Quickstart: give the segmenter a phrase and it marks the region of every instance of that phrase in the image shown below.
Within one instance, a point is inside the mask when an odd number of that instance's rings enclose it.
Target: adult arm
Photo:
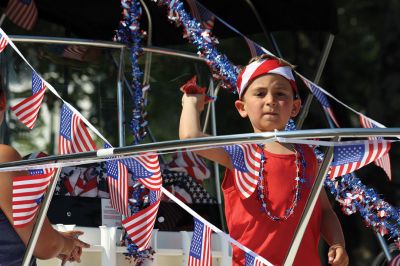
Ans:
[[[328,253],[328,262],[333,265],[348,265],[349,260],[345,248],[345,241],[342,229],[338,218],[336,214],[333,210],[328,198],[324,189],[321,189],[320,200],[322,212],[321,229],[321,233],[324,239],[330,247]]]
[[[180,119],[179,131],[179,135],[180,139],[184,139],[205,137],[210,136],[202,132],[200,124],[200,115],[204,108],[204,95],[196,94],[184,94],[182,98],[182,111]],[[195,151],[195,153],[210,160],[214,161],[228,168],[233,169],[231,161],[228,155],[223,148],[209,148]]]
[[[35,248],[33,253],[36,258],[43,259],[48,259],[63,255],[72,260],[79,260],[80,252],[78,251],[85,247],[89,247],[89,245],[76,238],[61,234],[52,227],[48,219],[46,217]],[[0,207],[8,219],[11,225],[13,224],[12,213],[12,178],[17,176],[26,175],[24,172],[0,172]],[[9,146],[0,144],[0,163],[20,160],[21,158],[16,150]],[[31,222],[23,228],[14,228],[16,232],[27,247],[27,245],[30,237],[33,230],[34,222]]]

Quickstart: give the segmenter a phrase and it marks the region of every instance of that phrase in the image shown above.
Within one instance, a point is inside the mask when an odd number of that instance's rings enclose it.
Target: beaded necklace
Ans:
[[[264,146],[260,144],[259,147],[261,151],[261,157],[259,175],[257,186],[257,191],[258,199],[261,205],[261,211],[266,213],[271,220],[276,221],[286,220],[292,215],[297,204],[300,199],[300,194],[301,186],[306,180],[300,174],[304,176],[306,164],[304,157],[303,149],[298,145],[293,145],[294,150],[295,154],[296,175],[294,179],[296,184],[294,193],[293,200],[290,207],[286,210],[284,216],[281,217],[273,215],[270,210],[268,210],[265,200],[268,196],[268,192],[266,186],[264,187],[263,181],[264,179],[263,173],[264,169],[264,164],[266,160],[264,152]],[[300,158],[300,163],[298,162]]]

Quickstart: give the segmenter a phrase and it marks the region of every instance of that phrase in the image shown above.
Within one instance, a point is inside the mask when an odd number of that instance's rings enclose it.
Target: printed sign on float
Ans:
[[[121,223],[122,215],[116,212],[112,207],[110,201],[110,199],[103,198],[101,199],[101,203],[102,209],[101,207],[102,213],[102,225],[109,226],[121,226]]]

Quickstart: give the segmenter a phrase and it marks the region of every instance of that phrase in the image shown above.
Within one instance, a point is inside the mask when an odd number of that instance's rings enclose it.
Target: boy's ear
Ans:
[[[301,100],[299,99],[295,99],[293,102],[292,112],[291,113],[291,117],[296,117],[298,114],[300,110],[301,106]]]
[[[245,109],[245,105],[244,101],[240,100],[236,100],[235,102],[235,106],[239,113],[242,118],[243,116],[243,118],[247,117],[247,111]]]

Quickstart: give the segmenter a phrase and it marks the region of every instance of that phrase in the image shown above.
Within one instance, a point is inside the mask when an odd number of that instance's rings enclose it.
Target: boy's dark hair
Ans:
[[[293,71],[295,68],[296,67],[285,60],[281,58],[273,56],[274,55],[266,54],[262,54],[262,55],[254,57],[249,60],[248,64],[252,63],[252,62],[264,59],[274,59],[278,60],[281,64],[289,66]]]

